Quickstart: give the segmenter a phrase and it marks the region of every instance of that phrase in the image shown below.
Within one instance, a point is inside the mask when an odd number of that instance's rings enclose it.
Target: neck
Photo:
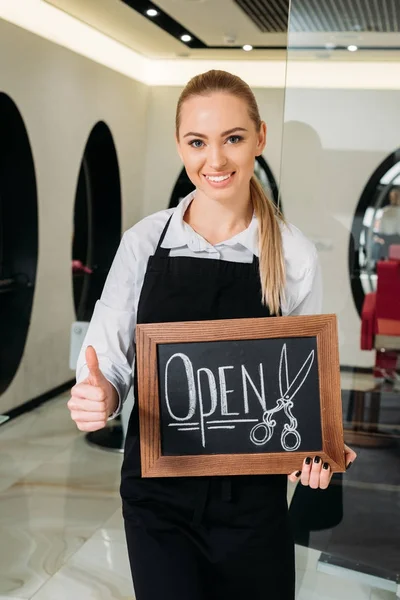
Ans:
[[[250,200],[250,196],[240,203],[235,200],[235,204],[224,204],[205,195],[201,191],[197,190],[194,198],[185,213],[184,220],[198,233],[211,244],[215,245],[228,239],[239,233],[247,228],[251,222],[253,214],[253,208]]]

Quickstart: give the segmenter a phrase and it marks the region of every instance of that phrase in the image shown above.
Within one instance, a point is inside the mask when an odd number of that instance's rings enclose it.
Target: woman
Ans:
[[[223,71],[211,71],[191,79],[182,93],[177,106],[176,125],[177,148],[188,175],[196,189],[175,208],[159,212],[146,218],[125,233],[100,300],[97,304],[86,340],[86,365],[83,349],[78,367],[78,384],[73,388],[69,408],[80,430],[91,431],[103,427],[109,415],[117,413],[130,385],[136,323],[262,317],[317,313],[321,307],[321,285],[316,249],[295,227],[285,224],[253,175],[255,156],[262,154],[266,141],[266,125],[261,120],[253,93],[241,79]],[[126,439],[121,488],[127,543],[137,600],[219,600],[240,598],[294,600],[294,546],[288,522],[286,494],[287,479],[284,475],[220,477],[140,479],[138,411],[136,404],[132,412]],[[309,456],[300,471],[289,477],[312,487],[328,487],[331,475],[329,465]],[[346,448],[346,463],[354,460],[355,454]]]

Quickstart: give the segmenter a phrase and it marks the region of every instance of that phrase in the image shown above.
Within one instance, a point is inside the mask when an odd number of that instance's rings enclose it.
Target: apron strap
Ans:
[[[158,243],[157,246],[154,256],[161,257],[168,257],[170,252],[170,249],[166,248],[162,248],[161,245],[164,239],[169,226],[170,222],[172,218],[172,214],[166,224],[163,230]]]

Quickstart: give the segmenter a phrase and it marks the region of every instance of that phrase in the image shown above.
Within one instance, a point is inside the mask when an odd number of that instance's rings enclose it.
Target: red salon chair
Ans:
[[[374,377],[378,379],[387,379],[391,381],[400,380],[396,373],[396,369],[400,352],[400,245],[392,245],[389,249],[389,259],[377,262],[377,291],[366,295],[362,310],[361,349],[366,350],[376,349],[376,357],[374,371]]]
[[[377,263],[377,291],[366,295],[362,310],[361,343],[361,350],[376,350],[375,365],[373,371],[375,383],[371,389],[352,390],[349,401],[345,430],[346,443],[364,447],[390,447],[393,442],[392,437],[379,429],[382,394],[397,394],[400,387],[400,376],[396,371],[400,354],[400,245],[391,245],[389,249],[389,258]],[[389,383],[384,385],[385,381]]]

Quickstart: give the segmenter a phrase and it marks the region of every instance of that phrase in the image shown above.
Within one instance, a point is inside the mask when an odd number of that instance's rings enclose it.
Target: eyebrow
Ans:
[[[231,134],[238,131],[243,131],[247,132],[248,130],[244,128],[240,127],[236,127],[221,133],[221,137]],[[193,136],[196,137],[205,139],[207,136],[203,134],[194,132],[187,132],[183,137]]]

